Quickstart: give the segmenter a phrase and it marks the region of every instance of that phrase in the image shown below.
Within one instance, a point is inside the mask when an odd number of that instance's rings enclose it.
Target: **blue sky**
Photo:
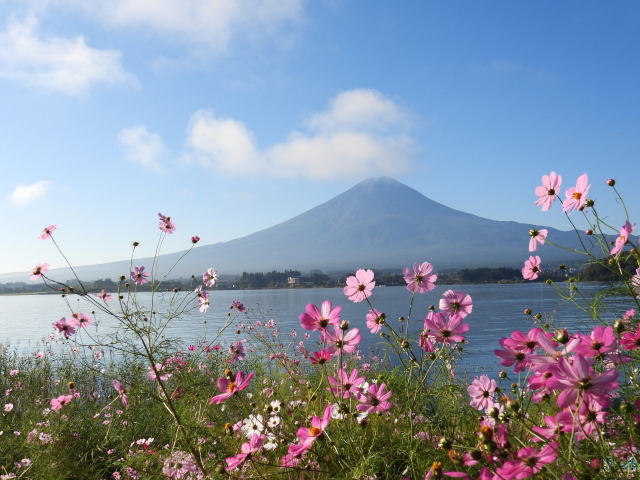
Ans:
[[[615,177],[634,218],[640,205],[640,131],[639,68],[640,4],[632,1],[588,1],[542,2],[286,0],[0,0],[0,163],[0,207],[6,228],[0,238],[0,272],[28,271],[38,262],[64,267],[52,244],[36,239],[43,227],[58,223],[56,237],[72,264],[83,265],[129,258],[131,241],[142,242],[136,255],[152,256],[158,236],[157,212],[172,216],[179,230],[165,241],[164,253],[188,248],[191,235],[201,236],[203,245],[231,240],[277,224],[326,201],[368,177],[389,175],[442,204],[487,218],[570,228],[559,208],[543,214],[533,203],[541,176],[553,170],[563,176],[563,189],[574,185],[578,176],[587,172],[593,185],[590,195],[618,229],[626,219],[604,180]]]

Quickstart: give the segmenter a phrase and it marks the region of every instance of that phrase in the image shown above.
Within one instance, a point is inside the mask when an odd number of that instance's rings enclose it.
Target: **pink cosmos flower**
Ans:
[[[575,354],[571,359],[560,357],[557,364],[549,367],[554,375],[547,383],[548,387],[554,390],[561,390],[556,402],[561,409],[574,404],[579,400],[586,402],[593,401],[605,407],[610,404],[609,393],[614,391],[619,385],[616,379],[618,375],[617,370],[611,369],[598,376],[591,366],[591,362],[580,354]]]
[[[522,269],[522,274],[525,279],[529,280],[533,280],[537,279],[539,274],[541,271],[540,266],[541,260],[539,256],[530,256],[528,260],[526,260]]]
[[[600,325],[595,327],[591,334],[592,335],[577,334],[580,341],[580,344],[573,350],[587,357],[594,357],[600,355],[602,355],[616,351],[618,346],[617,339],[611,326],[605,327]]]
[[[541,427],[535,426],[531,429],[537,434],[531,440],[537,442],[547,440],[555,440],[560,433],[572,432],[574,429],[574,421],[572,413],[567,410],[563,410],[554,417],[549,415],[545,416],[544,420],[547,426],[548,427]]]
[[[632,287],[637,297],[640,298],[640,268],[637,268],[635,274],[630,280],[631,287]]]
[[[240,312],[242,313],[246,313],[248,311],[247,310],[243,304],[239,301],[238,300],[234,300],[230,308],[234,308]]]
[[[109,294],[103,289],[100,293],[94,295],[98,298],[104,301],[105,302],[109,301],[113,299],[113,296]]]
[[[541,471],[543,465],[553,463],[557,457],[558,442],[552,442],[539,451],[534,447],[525,447],[517,451],[516,459],[505,462],[502,467],[497,468],[497,473],[501,479],[507,480],[516,479],[522,479],[530,477]]]
[[[535,351],[540,345],[538,338],[539,334],[547,335],[540,327],[535,327],[526,334],[518,330],[512,332],[511,337],[506,339],[504,344],[508,345],[514,349],[519,350],[527,351],[527,353],[534,353]]]
[[[448,315],[459,315],[462,319],[472,312],[472,300],[471,296],[459,291],[448,290],[443,293],[442,297],[439,302],[439,308],[442,313]]]
[[[347,286],[343,288],[343,293],[348,296],[349,300],[357,303],[362,301],[371,296],[371,291],[375,286],[375,282],[373,281],[374,273],[372,270],[367,270],[359,269],[354,276],[351,276],[346,279]]]
[[[545,243],[548,233],[547,229],[536,230],[538,229],[532,229],[528,231],[530,236],[529,247],[529,251],[532,252],[537,250],[538,245],[542,245]]]
[[[359,393],[357,395],[357,400],[362,403],[356,406],[356,409],[361,412],[365,412],[369,414],[376,413],[380,413],[390,409],[394,404],[388,401],[393,392],[387,390],[386,383],[377,384],[371,383],[365,392]]]
[[[327,328],[321,334],[321,341],[328,346],[324,349],[333,354],[342,351],[345,353],[351,353],[355,352],[362,338],[358,328],[354,328],[345,333],[345,331],[332,325],[333,332]]]
[[[226,458],[227,467],[226,468],[227,471],[234,470],[252,456],[252,454],[257,453],[262,447],[266,436],[263,434],[254,433],[249,442],[244,443],[241,447],[241,453],[233,457]]]
[[[515,373],[519,373],[525,370],[529,364],[528,356],[522,348],[515,348],[509,344],[507,338],[503,338],[499,340],[502,350],[494,350],[494,354],[500,358],[501,358],[500,365],[509,367],[515,364],[514,371]]]
[[[497,385],[496,381],[484,374],[479,377],[476,377],[469,387],[467,389],[468,393],[471,398],[470,405],[479,410],[485,410],[494,403],[493,398]]]
[[[38,263],[32,270],[30,278],[33,282],[34,281],[38,280],[38,278],[42,277],[45,273],[49,271],[50,267],[51,266],[47,263],[41,264]]]
[[[535,190],[535,195],[540,198],[534,204],[542,207],[542,211],[548,211],[557,197],[559,193],[562,180],[561,176],[552,171],[549,175],[544,175],[542,178],[542,186],[538,186]]]
[[[76,327],[85,328],[90,325],[93,321],[92,317],[86,314],[79,312],[72,314],[72,319],[69,320],[73,322],[75,328]]]
[[[325,409],[323,417],[313,416],[311,422],[311,428],[302,427],[297,431],[297,435],[300,440],[299,443],[295,444],[289,445],[288,452],[290,455],[299,456],[303,454],[309,449],[316,439],[320,437],[330,422],[333,405],[329,404]]]
[[[587,185],[588,181],[587,173],[585,173],[578,178],[576,186],[568,189],[565,193],[566,200],[563,203],[563,212],[567,212],[569,214],[576,210],[580,209],[586,201],[588,192],[591,185]]]
[[[413,266],[413,271],[408,268],[403,268],[403,273],[404,279],[407,284],[407,289],[412,292],[425,293],[435,288],[435,282],[437,278],[437,274],[430,275],[434,267],[429,262],[423,262],[421,265],[416,262]]]
[[[128,407],[128,400],[127,391],[121,383],[116,379],[114,379],[113,382],[114,389],[116,390],[121,398],[122,404],[124,407]]]
[[[621,344],[624,349],[631,350],[635,350],[640,348],[640,325],[635,332],[625,332],[621,339]]]
[[[44,228],[41,234],[38,238],[44,240],[49,239],[52,235],[53,231],[57,229],[57,225],[54,224]]]
[[[610,252],[610,255],[619,255],[622,251],[630,236],[636,224],[631,225],[629,221],[627,220],[620,230],[618,239],[616,238],[614,246]]]
[[[364,376],[358,377],[358,369],[353,369],[350,375],[347,375],[346,371],[343,367],[338,370],[338,377],[337,379],[331,376],[326,377],[333,387],[326,388],[333,393],[333,394],[345,399],[360,392],[359,387],[365,380]]]
[[[324,349],[318,352],[314,352],[310,357],[310,362],[313,364],[322,364],[326,363],[331,360],[333,354],[326,349]]]
[[[210,305],[209,299],[209,295],[208,291],[202,289],[202,286],[198,286],[194,291],[198,299],[199,311],[202,313],[206,313]]]
[[[246,357],[245,348],[243,344],[245,342],[240,340],[232,343],[229,347],[229,353],[231,356],[231,362],[244,360],[243,359]]]
[[[191,454],[186,452],[177,450],[172,453],[170,457],[166,458],[164,462],[162,471],[169,479],[174,480],[188,478],[194,478],[189,474],[197,472],[197,463]]]
[[[217,385],[220,391],[225,392],[211,398],[209,402],[210,404],[214,403],[219,404],[236,393],[245,389],[249,386],[250,380],[254,377],[254,372],[250,373],[245,379],[245,373],[240,371],[236,373],[234,380],[232,381],[225,377],[220,377],[217,382]]]
[[[454,315],[446,316],[442,313],[434,313],[431,318],[427,317],[425,320],[425,326],[433,332],[434,339],[438,342],[446,343],[449,344],[453,342],[461,342],[465,339],[464,335],[469,329],[469,324],[462,324],[462,317],[459,315]]]
[[[58,397],[51,400],[50,402],[50,406],[52,410],[58,410],[62,409],[62,407],[67,405],[72,401],[73,397],[73,395],[63,395]]]
[[[214,268],[210,268],[204,273],[203,274],[203,282],[207,287],[211,287],[215,285],[217,283],[218,279],[217,270],[213,269]]]
[[[323,330],[329,325],[339,326],[341,307],[339,306],[332,310],[332,301],[323,301],[321,308],[320,310],[313,302],[306,305],[306,313],[300,314],[299,319],[302,327],[307,330]]]
[[[172,222],[170,217],[162,215],[161,213],[158,213],[159,221],[159,226],[160,230],[168,234],[172,234],[176,229],[175,224]]]
[[[72,320],[68,320],[63,317],[59,321],[52,324],[53,328],[59,333],[63,335],[65,339],[76,333],[75,322]]]
[[[378,333],[381,329],[382,326],[385,322],[386,317],[384,313],[382,313],[375,309],[369,311],[365,318],[366,318],[366,324],[367,328],[369,328],[371,333],[374,334]]]
[[[200,237],[198,236],[193,236],[191,239],[192,244],[196,244],[200,241]]]
[[[144,271],[146,267],[142,266],[135,266],[133,272],[131,272],[131,277],[135,285],[142,285],[148,282],[147,277],[149,277],[150,273]]]
[[[154,382],[158,380],[165,381],[169,380],[172,375],[171,373],[160,373],[165,370],[165,366],[159,363],[155,363],[155,370],[153,366],[147,367],[147,376],[149,380]],[[160,374],[160,376],[157,375]]]

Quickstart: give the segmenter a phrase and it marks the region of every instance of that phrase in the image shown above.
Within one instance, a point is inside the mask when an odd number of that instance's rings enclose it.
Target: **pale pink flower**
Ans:
[[[41,235],[37,238],[44,240],[49,239],[52,235],[53,231],[57,229],[57,225],[51,225],[43,229]]]
[[[63,395],[58,397],[51,400],[50,402],[50,406],[52,410],[59,410],[64,406],[68,405],[72,400],[73,399],[73,395]]]
[[[116,379],[114,379],[113,382],[114,389],[116,390],[121,398],[122,404],[124,407],[128,407],[128,398],[127,391],[121,383]]]
[[[376,384],[371,382],[366,391],[357,394],[357,400],[362,403],[356,406],[356,409],[361,412],[365,412],[369,414],[376,413],[380,413],[390,409],[394,404],[388,401],[393,392],[387,390],[386,383]]]
[[[131,277],[135,284],[136,285],[142,285],[148,282],[147,277],[149,277],[150,273],[144,271],[146,267],[142,266],[135,266],[133,271],[131,273]]]
[[[585,173],[578,178],[576,186],[568,189],[565,193],[566,200],[563,203],[563,212],[567,212],[569,214],[576,210],[578,210],[583,206],[587,199],[588,192],[591,185],[587,185],[588,181],[587,173]]]
[[[538,186],[535,190],[535,195],[540,198],[534,204],[542,207],[542,211],[548,211],[557,197],[559,193],[562,180],[561,176],[552,171],[549,175],[544,175],[542,178],[542,186]]]
[[[93,321],[92,317],[86,314],[79,312],[72,314],[72,316],[73,322],[75,327],[85,328],[90,325]]]
[[[191,454],[183,451],[174,451],[164,462],[162,471],[168,478],[173,480],[189,478],[194,478],[189,474],[197,472],[197,463]]]
[[[528,230],[530,235],[529,248],[530,252],[536,251],[539,245],[543,245],[547,239],[548,231],[547,229],[543,229],[539,230],[535,229]]]
[[[4,412],[11,412],[13,410],[14,406],[12,403],[6,403],[3,408]]]
[[[113,296],[109,294],[103,289],[100,293],[94,295],[98,298],[106,302],[113,299]]]
[[[332,301],[323,301],[321,308],[320,310],[313,302],[306,305],[306,313],[300,314],[299,319],[302,327],[307,330],[322,330],[331,325],[337,326],[340,322],[340,317],[341,307],[339,306],[332,310]]]
[[[252,456],[252,454],[257,453],[263,446],[265,435],[263,434],[254,433],[249,442],[244,443],[241,447],[241,453],[233,457],[226,458],[227,467],[226,468],[227,471],[234,470]]]
[[[171,220],[171,218],[160,213],[158,213],[159,221],[159,226],[160,230],[168,234],[172,234],[176,229],[175,225]]]
[[[165,370],[165,366],[159,363],[155,363],[155,368],[152,366],[147,367],[147,376],[150,381],[157,381],[158,379],[162,381],[167,381],[173,375],[170,373],[160,373]],[[160,376],[157,375],[160,374]]]
[[[235,309],[242,313],[246,313],[247,311],[246,307],[239,301],[238,300],[234,300],[230,308]]]
[[[357,303],[363,301],[371,295],[371,291],[375,286],[375,282],[373,281],[374,273],[372,270],[367,270],[359,269],[354,276],[351,276],[346,279],[347,286],[343,288],[343,293],[348,296],[349,300]]]
[[[203,273],[203,282],[207,287],[211,287],[213,286],[217,283],[218,279],[217,271],[213,268],[209,268],[206,272]]]
[[[343,330],[332,325],[333,332],[327,328],[321,334],[321,340],[326,346],[325,350],[333,354],[342,351],[345,353],[351,353],[355,352],[362,338],[358,328],[353,328],[347,333]]]
[[[620,230],[618,239],[616,238],[614,246],[610,252],[610,255],[619,255],[622,251],[625,245],[628,241],[631,234],[636,224],[631,225],[629,221],[627,220]]]
[[[208,291],[202,289],[202,286],[198,286],[194,291],[198,299],[199,311],[202,313],[206,313],[210,305],[209,299],[209,295]]]
[[[380,331],[382,326],[385,322],[386,317],[384,313],[382,313],[375,309],[369,311],[369,312],[366,316],[366,324],[367,328],[369,328],[371,333],[374,334],[378,333]]]
[[[243,360],[246,356],[245,349],[244,344],[243,346],[244,341],[240,340],[232,343],[229,347],[229,353],[231,357],[230,362],[239,361]]]
[[[541,271],[540,266],[541,260],[539,256],[530,256],[528,260],[526,260],[522,269],[522,274],[525,279],[529,280],[533,280],[537,279],[539,274]]]
[[[485,410],[494,403],[493,398],[497,385],[496,381],[484,374],[479,377],[476,377],[469,387],[466,389],[471,399],[470,405],[479,410]]]
[[[435,282],[437,279],[437,275],[431,274],[433,267],[430,263],[426,262],[419,264],[416,261],[413,266],[413,271],[408,268],[403,268],[403,273],[404,279],[407,284],[407,289],[412,292],[425,293],[435,288]]]
[[[47,263],[41,264],[38,263],[32,270],[30,278],[33,281],[35,281],[42,277],[43,275],[49,271],[50,267],[51,266]]]
[[[448,315],[459,315],[462,319],[472,312],[473,305],[471,296],[459,291],[448,290],[442,294],[442,297],[439,302],[439,308],[442,313]]]
[[[240,371],[236,373],[233,381],[225,377],[220,377],[217,382],[217,385],[220,391],[225,392],[215,396],[210,399],[209,404],[214,403],[218,404],[229,398],[236,393],[245,389],[249,386],[250,380],[254,377],[254,372],[250,373],[245,379],[245,373]]]

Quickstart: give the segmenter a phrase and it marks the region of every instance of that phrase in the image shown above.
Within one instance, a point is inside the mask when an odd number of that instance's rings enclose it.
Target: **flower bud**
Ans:
[[[347,321],[342,321],[340,325],[340,329],[344,331],[346,331],[349,327],[349,322]]]
[[[608,179],[607,181],[606,179],[606,184],[611,187],[615,186],[615,182],[616,183],[614,179]]]
[[[439,441],[439,445],[438,443],[439,448],[445,449],[448,450],[452,448],[452,442],[445,437],[442,437]]]
[[[561,270],[565,270],[566,268],[566,264],[560,264],[558,268]]]
[[[192,244],[195,244],[199,242],[200,241],[200,237],[196,236],[193,236],[191,239]]]
[[[532,310],[528,308],[524,310],[524,314],[529,316],[530,315],[532,314]]]
[[[593,235],[593,230],[589,229],[587,229],[586,231],[585,229],[585,233],[588,237],[589,236]]]
[[[139,246],[139,242],[135,241],[132,243],[132,244],[134,248],[138,246]]]
[[[587,199],[584,205],[587,207],[593,207],[595,203],[593,199]]]
[[[499,378],[502,378],[503,379],[507,377],[507,372],[503,370],[499,372]]]

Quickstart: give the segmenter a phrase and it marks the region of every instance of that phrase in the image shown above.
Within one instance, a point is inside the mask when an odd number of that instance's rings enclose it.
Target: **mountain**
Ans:
[[[235,240],[195,248],[172,272],[172,278],[198,275],[211,266],[223,273],[234,274],[250,271],[254,272],[291,269],[306,271],[313,269],[353,271],[358,268],[397,269],[428,260],[437,269],[508,266],[520,268],[528,257],[528,229],[541,227],[509,221],[490,220],[449,208],[426,197],[417,191],[391,178],[381,177],[366,180],[330,200],[287,221]],[[129,261],[80,267],[76,269],[81,279],[114,278],[129,272]],[[577,261],[564,251],[553,247],[543,248],[543,266]],[[549,228],[549,235],[555,243],[576,247],[577,237],[574,231],[565,232]],[[161,272],[170,267],[183,253],[162,255],[159,263]],[[151,265],[151,259],[135,260],[135,265]],[[68,279],[68,272],[60,272],[54,277]]]

